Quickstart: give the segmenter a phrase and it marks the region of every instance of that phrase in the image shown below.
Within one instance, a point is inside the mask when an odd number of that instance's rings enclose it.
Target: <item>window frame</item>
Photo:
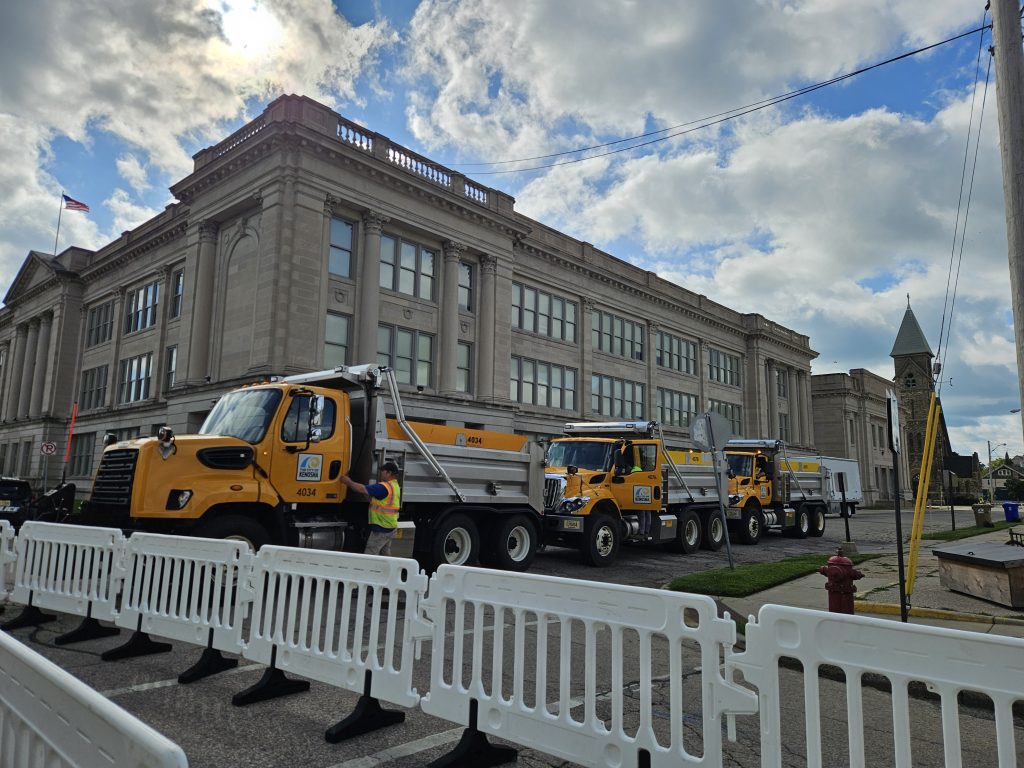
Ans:
[[[579,373],[577,368],[518,355],[511,355],[509,396],[513,402],[534,407],[544,407],[573,412],[577,411]],[[539,402],[538,393],[542,385],[546,393],[544,398],[545,402]],[[525,397],[527,390],[531,392],[530,398]],[[571,378],[572,383],[571,388],[568,383]],[[528,369],[532,374],[527,377]]]
[[[434,389],[434,351],[436,347],[436,335],[428,332],[380,322],[378,326],[378,363],[393,368],[398,384],[427,389]],[[408,334],[410,355],[398,355],[399,338],[401,334]],[[409,359],[409,380],[403,380],[404,370],[397,365],[400,359]],[[388,333],[388,351],[381,350],[381,332]],[[430,340],[430,350],[425,356],[421,357],[422,340]],[[427,369],[426,382],[420,377],[424,365]]]
[[[697,367],[697,347],[696,343],[685,338],[666,331],[659,330],[655,355],[656,364],[666,369],[687,375],[694,375]]]
[[[380,247],[380,266],[379,287],[403,295],[429,302],[436,302],[438,250],[394,235],[381,234]],[[413,266],[406,266],[405,259],[407,253],[405,247],[412,249]],[[402,287],[407,275],[411,276],[412,284],[411,290],[404,290]],[[431,265],[429,273],[424,269],[424,254],[429,254]],[[385,258],[385,248],[387,242],[393,244],[390,259]],[[385,265],[391,276],[390,284],[385,283]],[[429,284],[428,296],[424,296],[424,280]]]
[[[328,237],[328,256],[327,263],[329,275],[348,279],[352,279],[355,252],[356,232],[356,227],[355,223],[339,216],[331,216]],[[335,222],[339,222],[348,228],[348,246],[346,247],[339,241],[335,241]],[[347,259],[347,268],[345,272],[340,272],[333,269],[335,261],[334,257],[336,252],[344,254]]]
[[[68,473],[69,477],[91,477],[93,473],[93,465],[95,461],[96,432],[87,432],[83,433],[75,433],[72,437]],[[80,466],[84,463],[85,467]]]
[[[593,373],[591,377],[591,413],[615,419],[644,419],[645,407],[646,383],[601,374]],[[606,411],[603,405],[607,402],[609,407]]]
[[[119,364],[118,379],[118,405],[128,405],[145,401],[151,398],[152,369],[153,352],[148,352],[122,359]],[[144,376],[139,375],[144,370]]]
[[[709,348],[708,353],[707,372],[708,380],[717,383],[738,387],[742,386],[742,378],[740,373],[741,363],[739,356],[717,348]]]
[[[86,323],[86,335],[85,348],[88,349],[107,342],[112,338],[115,319],[114,300],[112,299],[89,308]]]
[[[102,364],[89,369],[83,370],[79,388],[79,407],[84,411],[103,407],[106,403],[107,390],[109,383],[109,364]],[[100,376],[102,370],[102,384],[97,385],[97,380]]]
[[[155,326],[158,322],[158,317],[160,280],[153,280],[129,292],[125,299],[124,326],[124,334],[127,335],[139,332]]]
[[[347,365],[349,361],[349,352],[351,348],[352,338],[352,316],[345,313],[332,312],[328,311],[325,315],[324,358],[324,365],[329,368],[336,367],[336,365]],[[340,342],[332,340],[329,333],[331,318],[335,318],[344,322],[345,328],[345,338],[344,342]],[[332,348],[342,349],[341,362],[336,364],[329,362],[328,350]]]
[[[643,362],[646,358],[646,326],[643,322],[635,321],[614,313],[594,308],[592,312],[591,335],[592,346],[594,350],[636,362]]]
[[[542,290],[526,284],[512,281],[511,324],[514,330],[535,334],[576,345],[579,319],[579,308],[576,302],[568,298]],[[539,310],[543,303],[547,308],[546,314]],[[526,296],[530,297],[529,303]]]
[[[184,268],[172,272],[171,285],[170,310],[169,319],[175,319],[180,318],[182,311],[184,287]]]
[[[658,386],[656,396],[656,408],[659,423],[668,426],[689,428],[697,414],[697,396],[686,392]],[[677,413],[681,415],[678,421],[672,420],[671,416],[667,419],[665,413],[673,414]]]

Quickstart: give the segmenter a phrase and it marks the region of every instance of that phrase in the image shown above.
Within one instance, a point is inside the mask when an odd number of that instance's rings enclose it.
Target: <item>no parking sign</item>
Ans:
[[[56,443],[52,442],[42,442],[40,449],[41,454],[45,456],[51,456],[56,454],[57,448]]]

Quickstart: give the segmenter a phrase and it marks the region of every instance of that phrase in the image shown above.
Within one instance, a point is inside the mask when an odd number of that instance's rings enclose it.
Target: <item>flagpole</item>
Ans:
[[[63,206],[63,200],[64,194],[62,189],[59,201],[59,209],[58,220],[55,238],[55,242],[53,256],[56,257],[58,244],[59,235],[59,231]]]

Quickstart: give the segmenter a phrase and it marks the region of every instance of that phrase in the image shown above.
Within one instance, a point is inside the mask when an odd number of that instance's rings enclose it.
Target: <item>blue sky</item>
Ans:
[[[981,26],[985,6],[953,0],[865,0],[855,4],[808,0],[784,3],[584,0],[467,1],[187,0],[125,6],[112,0],[43,0],[0,5],[0,211],[0,288],[5,292],[29,249],[52,250],[60,189],[92,206],[91,214],[64,212],[60,245],[100,246],[172,203],[168,187],[190,170],[192,153],[225,137],[282,93],[304,93],[400,143],[517,197],[517,210],[741,311],[759,313],[811,337],[815,374],[864,367],[891,377],[890,351],[908,294],[933,348],[937,347],[980,46],[990,43],[977,34],[741,118],[633,151],[541,171],[484,175],[499,168],[469,164],[562,152],[677,125],[842,75]],[[1017,390],[993,82],[986,103],[956,306],[945,366],[954,383],[942,392],[955,450],[985,454],[988,439],[1024,453]],[[978,90],[973,125],[982,113]],[[989,55],[982,51],[982,86]]]

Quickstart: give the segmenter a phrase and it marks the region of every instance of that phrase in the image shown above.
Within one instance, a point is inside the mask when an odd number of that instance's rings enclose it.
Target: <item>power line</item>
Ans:
[[[732,120],[810,93],[876,69],[928,51],[982,31],[992,26],[986,25],[958,35],[842,75],[780,95],[771,97],[729,110],[655,131],[600,144],[554,153],[518,159],[471,163],[450,164],[454,168],[506,165],[567,156],[618,145],[643,139],[668,131],[666,135],[624,147],[559,162],[512,169],[472,172],[476,176],[528,172],[577,163],[644,147]]]

